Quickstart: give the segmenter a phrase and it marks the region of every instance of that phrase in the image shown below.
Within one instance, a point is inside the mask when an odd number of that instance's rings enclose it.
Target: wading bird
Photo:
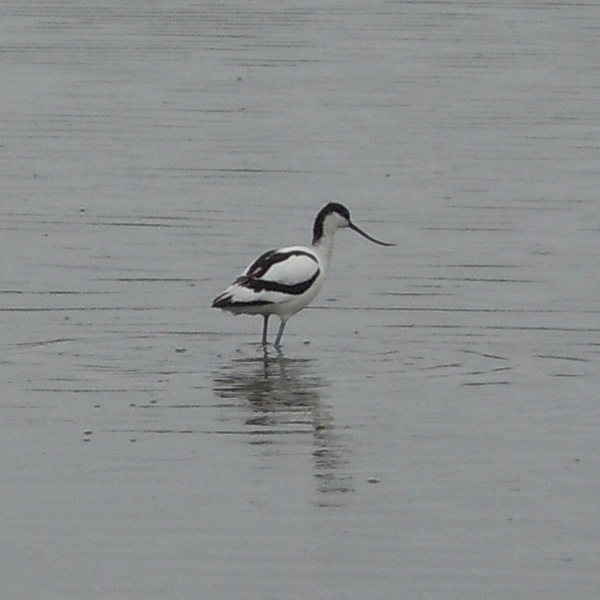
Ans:
[[[394,246],[392,244],[377,240],[363,231],[351,221],[349,210],[339,203],[328,203],[318,214],[313,225],[313,238],[311,247],[299,246],[292,246],[265,252],[249,265],[233,284],[213,300],[212,307],[222,309],[236,315],[240,314],[263,315],[262,345],[267,346],[268,319],[272,315],[277,315],[280,319],[280,326],[273,346],[280,352],[282,334],[289,318],[304,308],[315,298],[321,287],[331,259],[334,233],[340,228],[349,228],[371,241],[382,246]]]

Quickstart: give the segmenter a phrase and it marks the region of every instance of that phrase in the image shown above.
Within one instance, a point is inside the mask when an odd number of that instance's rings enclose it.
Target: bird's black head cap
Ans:
[[[345,219],[350,223],[351,221],[350,212],[346,207],[339,203],[331,202],[320,210],[315,220],[313,228],[313,244],[317,242],[323,235],[323,225],[327,216],[335,212]]]

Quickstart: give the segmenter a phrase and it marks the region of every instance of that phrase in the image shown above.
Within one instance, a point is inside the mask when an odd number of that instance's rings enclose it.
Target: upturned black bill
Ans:
[[[388,247],[395,246],[395,244],[381,241],[374,238],[362,230],[352,222],[349,224],[349,228],[356,232],[368,240],[379,245]]]

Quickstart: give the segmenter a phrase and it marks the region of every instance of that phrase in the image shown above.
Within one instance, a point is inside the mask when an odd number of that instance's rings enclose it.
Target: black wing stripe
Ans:
[[[300,295],[307,291],[313,284],[321,273],[319,268],[310,279],[296,284],[290,285],[283,284],[278,282],[258,279],[254,279],[248,276],[243,276],[237,279],[235,283],[252,290],[256,292],[269,291],[282,293],[292,295]]]
[[[249,301],[233,301],[233,297],[230,295],[228,295],[223,297],[219,297],[214,300],[212,306],[214,308],[223,308],[221,309],[231,308],[251,306],[263,306],[273,304],[273,302],[258,299]]]
[[[275,250],[271,250],[266,252],[256,259],[254,263],[249,267],[247,272],[244,277],[253,279],[258,278],[262,278],[269,270],[274,265],[284,261],[293,256],[305,256],[317,263],[316,258],[310,253],[300,250],[294,250],[287,252],[279,252]]]

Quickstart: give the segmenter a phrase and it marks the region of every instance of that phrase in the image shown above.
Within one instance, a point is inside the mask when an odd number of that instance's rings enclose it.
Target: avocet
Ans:
[[[265,252],[252,262],[230,286],[214,299],[212,306],[236,314],[263,315],[262,346],[267,345],[268,320],[271,315],[277,315],[280,319],[280,326],[273,346],[280,352],[283,332],[289,318],[304,308],[315,298],[321,287],[331,259],[334,233],[339,229],[349,228],[373,243],[383,246],[395,245],[378,240],[366,233],[352,222],[349,210],[339,203],[328,203],[318,214],[313,225],[313,238],[311,247],[299,246],[292,246]]]

